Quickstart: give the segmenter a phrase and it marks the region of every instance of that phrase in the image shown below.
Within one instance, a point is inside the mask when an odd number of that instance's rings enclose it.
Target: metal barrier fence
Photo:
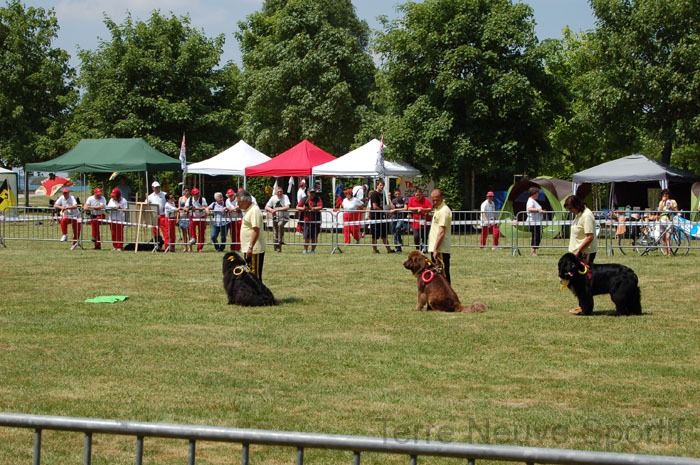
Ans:
[[[6,413],[0,413],[0,426],[34,429],[34,442],[33,465],[39,465],[41,461],[41,439],[43,430],[53,430],[79,432],[85,433],[84,465],[90,465],[92,458],[92,434],[128,435],[136,437],[135,464],[141,465],[144,453],[144,437],[151,437],[189,440],[188,465],[194,465],[196,461],[196,441],[237,443],[242,445],[241,464],[249,465],[250,445],[266,445],[296,448],[296,465],[304,465],[304,449],[328,449],[353,452],[353,464],[360,465],[361,453],[365,452],[409,455],[410,465],[417,465],[419,456],[449,457],[466,459],[470,465],[474,465],[477,459],[513,462],[524,462],[528,464],[630,465],[700,465],[700,460],[695,458],[572,450],[529,447],[456,443],[424,440],[336,435],[202,426],[121,421],[97,419]]]
[[[276,218],[264,212],[264,237],[270,251],[281,251],[285,245],[305,246],[304,227],[310,227],[315,233],[308,242],[310,251],[318,247],[329,247],[331,252],[341,252],[344,247],[375,247],[379,250],[427,249],[430,221],[413,219],[406,211],[394,217],[388,212],[322,210],[318,220],[306,222],[299,219],[299,212],[290,209],[289,216]],[[139,250],[155,250],[152,244],[154,236],[171,236],[172,251],[188,249],[197,250],[212,246],[221,250],[239,250],[241,217],[226,218],[223,222],[212,217],[192,218],[162,222],[151,210],[140,211],[132,209],[125,211],[124,221],[116,221],[108,213],[106,218],[94,218],[83,212],[75,221],[67,225],[67,243],[78,248],[107,244],[116,249],[123,242],[127,250],[133,250],[138,237]],[[641,255],[670,252],[674,255],[688,254],[690,250],[700,248],[700,213],[687,211],[677,212],[671,222],[659,220],[659,211],[631,211],[623,213],[593,212],[596,217],[599,253],[637,253]],[[530,222],[525,211],[515,217],[509,212],[498,212],[488,221],[477,211],[453,211],[451,245],[457,248],[490,248],[510,251],[514,255],[533,247],[533,235],[540,234],[537,249],[567,249],[573,215],[567,211],[546,212],[542,221]],[[12,240],[39,241],[60,241],[62,236],[59,217],[54,209],[43,207],[8,207],[0,217],[0,245]],[[123,240],[114,240],[114,225],[122,225]],[[197,237],[195,244],[189,244],[194,231]],[[668,235],[670,243],[666,248],[663,238]],[[215,225],[218,238],[213,240]]]

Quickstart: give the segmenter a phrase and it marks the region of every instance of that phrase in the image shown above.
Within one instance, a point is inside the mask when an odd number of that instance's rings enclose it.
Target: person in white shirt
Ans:
[[[296,200],[298,204],[300,202],[307,197],[306,190],[306,181],[302,178],[299,182],[299,188],[296,195]]]
[[[265,207],[265,211],[269,213],[273,216],[273,227],[274,249],[277,252],[281,252],[284,238],[284,229],[286,224],[289,220],[289,216],[290,202],[288,196],[284,194],[281,187],[277,187],[274,195],[269,200]]]
[[[201,252],[205,243],[206,221],[206,212],[207,204],[206,199],[201,196],[199,189],[195,187],[191,191],[191,196],[188,201],[186,208],[189,213],[190,223],[190,244],[194,244],[197,243],[197,252]]]
[[[147,203],[158,206],[158,222],[164,238],[164,245],[165,249],[169,249],[168,232],[168,222],[164,210],[166,202],[166,198],[165,193],[162,192],[159,182],[155,181],[152,184],[153,191],[147,198]],[[154,239],[155,237],[157,240],[158,233],[158,228],[153,228]]]
[[[494,192],[490,191],[486,195],[486,200],[482,203],[480,208],[481,214],[481,247],[485,248],[489,232],[493,233],[493,244],[494,248],[498,247],[500,233],[497,221],[498,215],[496,212],[496,207],[494,201]]]
[[[60,224],[62,235],[60,241],[64,243],[67,239],[67,227],[70,222],[73,233],[73,243],[71,247],[71,251],[75,249],[77,245],[77,240],[80,235],[81,229],[81,223],[79,220],[80,214],[79,206],[75,198],[71,195],[68,188],[62,188],[62,196],[55,201],[54,206],[59,211],[61,218]]]
[[[541,239],[541,222],[543,218],[542,214],[546,212],[537,201],[539,194],[539,188],[534,186],[528,189],[528,193],[529,197],[526,204],[528,228],[531,234],[531,252],[532,256],[538,256],[537,252]]]
[[[179,210],[174,197],[171,193],[165,194],[166,201],[164,209],[166,220],[167,229],[164,233],[164,252],[175,252],[175,246],[173,245],[176,241],[176,237],[177,221]]]
[[[362,201],[353,196],[353,192],[351,188],[344,191],[345,197],[341,205],[344,211],[343,217],[344,227],[344,240],[345,244],[351,244],[351,238],[355,238],[356,242],[360,242],[360,221],[362,212],[360,210],[363,206]],[[348,225],[348,223],[358,223],[356,224],[352,224]]]
[[[128,207],[126,199],[121,196],[121,192],[118,188],[114,188],[111,193],[111,198],[105,209],[109,212],[109,220],[113,245],[113,250],[122,251],[124,246],[123,242],[124,232],[125,211]]]
[[[231,233],[231,241],[230,250],[240,251],[241,247],[240,240],[240,233],[242,216],[240,208],[239,209],[236,193],[233,189],[228,189],[226,193],[227,198],[225,202],[226,210],[227,210],[231,221],[230,225]]]
[[[100,227],[101,223],[105,218],[104,212],[107,203],[106,199],[102,194],[102,188],[94,188],[94,195],[89,197],[84,204],[84,210],[89,213],[92,233],[92,240],[94,243],[95,250],[101,250],[101,238]]]
[[[230,222],[230,218],[227,213],[227,208],[222,195],[219,191],[214,194],[215,201],[207,207],[206,211],[207,215],[213,212],[213,217],[211,221],[212,227],[211,239],[215,246],[215,250],[218,252],[224,252],[225,250],[226,239]],[[220,237],[220,243],[217,242],[217,237]]]

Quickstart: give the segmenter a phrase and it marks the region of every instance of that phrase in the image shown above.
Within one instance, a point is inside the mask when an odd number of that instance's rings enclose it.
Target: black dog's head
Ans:
[[[585,273],[585,266],[577,256],[572,253],[565,253],[560,259],[558,265],[559,274],[559,278],[563,280],[572,279],[577,274],[581,273]]]
[[[243,256],[239,253],[234,251],[226,253],[223,258],[223,268],[222,270],[225,275],[227,273],[239,266],[245,266],[246,262]]]

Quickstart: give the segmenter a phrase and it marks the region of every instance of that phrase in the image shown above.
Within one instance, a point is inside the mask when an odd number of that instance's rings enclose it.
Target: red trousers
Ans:
[[[100,227],[101,221],[106,217],[103,215],[98,215],[96,216],[92,216],[90,221],[92,233],[92,235],[95,239],[95,247],[101,247],[101,240]]]
[[[202,250],[206,239],[205,238],[206,225],[207,225],[205,217],[190,217],[190,234],[191,238],[195,238],[197,245],[197,249],[198,251]]]
[[[67,217],[62,217],[60,223],[61,230],[63,235],[67,235],[67,226],[69,222],[72,226],[74,245],[77,241],[77,239],[81,232],[81,228],[82,224],[76,219],[71,218]]]
[[[481,235],[481,247],[485,246],[489,232],[491,232],[493,235],[494,246],[498,246],[500,233],[498,225],[490,225],[486,226],[482,226]]]
[[[231,223],[230,227],[231,231],[231,243],[230,250],[240,251],[241,247],[240,242],[240,237],[241,221],[240,219],[236,220],[234,219]]]
[[[113,245],[114,249],[123,249],[124,243],[123,245],[124,233],[124,223],[110,223],[110,228],[112,237]]]
[[[177,227],[175,218],[168,218],[164,215],[159,217],[159,225],[163,236],[164,242],[164,250],[168,250],[169,245],[176,242],[176,231]]]
[[[345,244],[351,244],[351,239],[353,236],[357,242],[360,238],[360,224],[344,226],[344,236]],[[344,223],[351,222],[355,222],[360,221],[361,217],[361,212],[346,212],[343,216]]]

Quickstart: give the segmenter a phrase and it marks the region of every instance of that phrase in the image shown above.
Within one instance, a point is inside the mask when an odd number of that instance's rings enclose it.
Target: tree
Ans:
[[[590,56],[600,75],[599,88],[590,98],[591,110],[609,124],[625,127],[626,123],[643,130],[662,141],[661,157],[663,162],[670,163],[674,146],[681,144],[697,144],[700,140],[700,75],[697,71],[700,54],[700,10],[695,0],[660,1],[656,0],[592,0],[591,4],[597,19],[597,30],[593,36],[593,50]]]
[[[112,39],[102,41],[95,51],[80,51],[82,65],[79,82],[84,92],[68,136],[75,144],[81,138],[122,137],[144,137],[154,148],[172,156],[178,155],[182,136],[186,131],[188,160],[193,161],[209,157],[236,141],[237,110],[236,103],[239,72],[236,66],[230,63],[218,69],[224,39],[223,35],[208,39],[203,32],[190,26],[188,17],[165,17],[155,10],[147,22],[134,21],[129,14],[122,25],[118,25],[109,18],[104,18]]]
[[[12,0],[0,9],[0,164],[14,166],[51,157],[57,155],[57,142],[61,135],[68,115],[77,95],[73,88],[74,70],[68,65],[69,57],[66,51],[50,47],[57,35],[58,23],[53,11],[30,7],[26,8],[17,0]]]
[[[438,180],[438,185],[449,190],[452,202],[459,206],[467,195],[465,188],[473,173],[483,176],[498,172],[535,172],[547,153],[546,126],[551,117],[548,103],[550,77],[544,72],[541,52],[535,35],[532,9],[525,4],[502,0],[427,0],[423,3],[409,2],[399,7],[404,16],[393,21],[384,21],[384,32],[379,34],[376,49],[384,60],[384,74],[380,79],[388,86],[380,95],[389,114],[383,119],[389,154],[413,163]]]
[[[272,155],[282,152],[305,138],[332,153],[341,154],[348,150],[359,127],[358,110],[369,103],[368,96],[373,87],[375,67],[367,51],[369,30],[365,22],[358,19],[350,0],[319,2],[315,0],[266,0],[261,11],[248,16],[246,22],[239,23],[238,39],[241,45],[244,71],[241,83],[241,94],[246,103],[243,113],[241,131],[243,136],[259,149]]]

